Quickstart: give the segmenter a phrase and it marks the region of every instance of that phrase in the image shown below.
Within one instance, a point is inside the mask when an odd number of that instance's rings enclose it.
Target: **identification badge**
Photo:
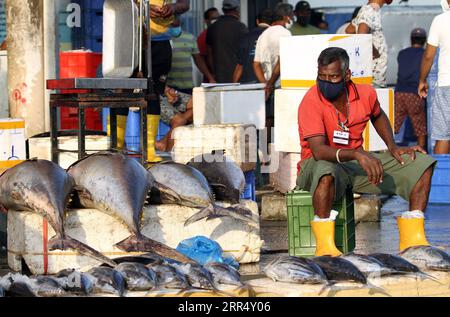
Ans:
[[[337,144],[345,145],[349,145],[349,141],[350,133],[346,132],[338,131],[334,131],[333,142]]]

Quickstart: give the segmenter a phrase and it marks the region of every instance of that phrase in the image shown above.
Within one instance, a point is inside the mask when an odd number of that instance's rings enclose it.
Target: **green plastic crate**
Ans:
[[[316,242],[310,223],[314,218],[314,210],[312,206],[312,197],[309,192],[301,191],[293,191],[288,193],[286,199],[288,214],[288,239],[289,253],[291,256],[314,257]],[[341,201],[334,204],[333,209],[340,213],[336,220],[335,229],[335,243],[339,250],[344,253],[350,252],[355,249],[355,225],[354,214],[353,193],[349,189]]]

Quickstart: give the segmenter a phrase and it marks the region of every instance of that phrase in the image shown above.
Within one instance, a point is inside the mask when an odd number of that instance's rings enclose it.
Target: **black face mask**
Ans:
[[[331,102],[335,101],[341,94],[346,87],[346,83],[345,80],[343,80],[337,83],[317,79],[317,84],[320,91],[325,98],[326,99]]]
[[[298,23],[302,26],[306,27],[307,26],[310,24],[311,16],[307,15],[309,16],[297,16]]]

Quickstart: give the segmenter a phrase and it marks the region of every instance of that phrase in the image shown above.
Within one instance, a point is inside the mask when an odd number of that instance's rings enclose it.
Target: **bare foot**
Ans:
[[[161,152],[166,152],[166,144],[164,142],[158,141],[155,144],[155,149]]]

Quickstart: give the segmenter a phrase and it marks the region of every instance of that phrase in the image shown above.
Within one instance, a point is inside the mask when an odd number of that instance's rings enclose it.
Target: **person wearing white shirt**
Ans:
[[[254,68],[255,74],[259,82],[266,84],[266,107],[267,127],[272,127],[274,114],[273,96],[275,88],[280,87],[280,38],[285,37],[292,36],[289,30],[292,26],[294,22],[294,15],[292,5],[285,3],[279,3],[274,10],[274,18],[272,24],[272,26],[262,33],[257,42],[254,61]]]
[[[435,154],[450,154],[450,32],[450,0],[441,0],[441,5],[443,9],[444,13],[435,17],[429,31],[428,44],[422,60],[422,65],[420,75],[420,81],[418,91],[419,95],[425,99],[428,95],[428,86],[427,79],[433,64],[438,48],[440,49],[439,58],[439,64],[438,83],[433,97],[432,108],[432,138],[437,140],[434,151]]]

